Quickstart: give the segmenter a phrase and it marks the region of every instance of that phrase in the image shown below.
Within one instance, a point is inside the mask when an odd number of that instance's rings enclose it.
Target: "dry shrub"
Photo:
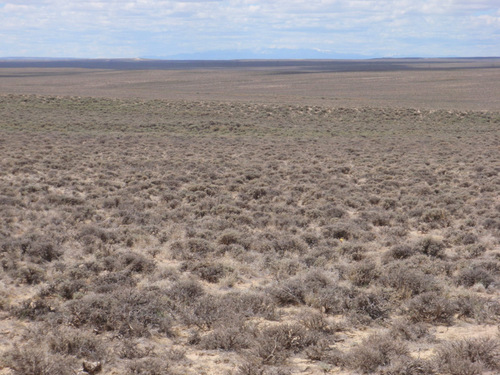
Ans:
[[[328,218],[340,218],[345,216],[346,215],[346,211],[341,208],[336,206],[332,204],[330,204],[323,208],[322,209],[322,213],[323,211],[325,217]]]
[[[338,259],[338,254],[336,251],[332,251],[331,247],[327,245],[321,245],[315,248],[310,251],[304,255],[303,262],[307,267],[316,267],[321,268],[326,266],[333,261]]]
[[[500,302],[498,299],[479,296],[472,293],[459,296],[455,300],[458,316],[460,318],[468,318],[473,319],[478,323],[490,323],[497,322],[500,318]]]
[[[199,281],[191,279],[185,279],[176,282],[170,287],[166,294],[170,298],[175,302],[182,304],[187,304],[195,301],[199,298],[205,294],[203,287]]]
[[[189,325],[194,325],[202,329],[210,329],[215,326],[222,323],[228,324],[235,321],[243,320],[250,317],[262,317],[268,319],[275,319],[276,315],[275,310],[276,306],[273,300],[263,295],[252,293],[240,293],[236,292],[220,296],[208,295],[204,295],[188,305],[181,307],[181,312],[184,322]]]
[[[202,349],[215,350],[235,351],[247,348],[250,346],[251,340],[251,334],[246,330],[241,321],[237,322],[233,321],[232,322],[220,323],[214,330],[202,337],[201,337],[199,345]]]
[[[95,278],[91,284],[92,290],[96,293],[102,294],[111,293],[115,291],[120,288],[132,288],[137,285],[137,281],[131,277],[130,273],[126,271],[121,271],[119,272],[114,272],[104,273]],[[77,292],[74,289],[73,292]],[[75,285],[78,286],[78,284]]]
[[[38,264],[43,264],[47,262],[51,262],[58,259],[62,256],[62,252],[56,241],[45,236],[35,234],[31,234],[18,238],[10,238],[0,243],[0,253],[3,259],[7,254],[17,260],[26,260]]]
[[[396,261],[391,263],[384,267],[381,279],[381,283],[385,286],[393,288],[397,291],[397,296],[403,299],[410,298],[425,292],[434,291],[439,289],[438,284],[432,275],[426,274],[417,268],[413,268],[402,262]]]
[[[126,336],[138,337],[149,336],[152,329],[169,335],[172,320],[170,316],[171,306],[160,290],[142,290],[134,288],[118,290],[109,295],[89,294],[78,300],[69,301],[65,307],[69,322],[75,327],[88,326],[100,331],[114,331]]]
[[[469,232],[468,233],[464,233],[459,236],[458,240],[461,244],[465,245],[469,245],[469,246],[477,243],[478,241],[478,237],[476,234]]]
[[[335,275],[330,274],[326,272],[324,272],[320,269],[312,269],[304,275],[297,278],[302,281],[303,284],[309,293],[317,293],[321,290],[328,288],[334,285],[336,279]]]
[[[296,324],[280,324],[280,325],[268,327],[258,331],[255,336],[254,342],[250,351],[256,356],[261,358],[263,364],[283,364],[290,355],[299,352],[312,345],[316,345],[320,336],[305,329],[302,325]]]
[[[355,264],[350,268],[348,277],[353,284],[360,287],[364,287],[369,285],[370,283],[378,278],[380,273],[376,263],[373,260],[367,259],[362,261]]]
[[[85,203],[85,202],[82,198],[71,196],[58,195],[49,193],[46,197],[47,202],[54,205],[71,205],[69,206],[77,205],[81,205]]]
[[[207,256],[216,252],[216,247],[212,243],[205,239],[199,238],[192,238],[184,242],[176,242],[171,245],[172,254],[175,259],[188,260],[199,259],[203,259]]]
[[[242,236],[243,237],[241,233],[235,230],[226,230],[220,235],[218,239],[218,243],[224,245],[241,244],[242,240]]]
[[[366,247],[361,244],[355,243],[345,243],[345,242],[340,246],[339,251],[342,256],[354,261],[360,261],[364,259],[365,258],[365,254],[367,251]]]
[[[8,297],[8,293],[6,293],[6,291],[2,289],[0,289],[0,311],[7,310],[9,304]]]
[[[49,301],[43,298],[37,297],[33,297],[35,298],[30,298],[22,302],[20,306],[12,308],[13,315],[19,318],[24,319],[37,320],[42,319],[47,317],[47,315],[55,313],[54,301]]]
[[[302,233],[301,239],[310,247],[315,247],[319,244],[321,239],[320,236],[315,233],[311,232],[307,232],[303,234]]]
[[[153,346],[144,346],[140,345],[139,340],[134,339],[130,338],[122,341],[119,346],[116,352],[119,358],[124,359],[138,359],[143,358],[149,356],[155,352]]]
[[[55,290],[53,291],[63,298],[67,300],[73,299],[74,295],[78,293],[83,293],[87,287],[86,283],[82,280],[59,280],[50,286]]]
[[[389,366],[383,369],[380,373],[384,375],[432,375],[436,374],[433,364],[430,361],[422,359],[417,359],[406,356],[400,356],[392,360]]]
[[[361,217],[367,222],[369,222],[375,226],[380,227],[388,226],[390,225],[391,217],[387,212],[371,211],[366,211],[362,213]]]
[[[148,259],[142,254],[130,251],[125,251],[127,252],[122,252],[117,255],[115,268],[113,268],[113,271],[128,270],[126,271],[137,273],[149,273],[155,270],[155,265],[154,261]]]
[[[19,282],[24,283],[31,285],[35,285],[40,283],[44,281],[46,277],[44,269],[35,264],[27,264],[19,268],[16,273],[16,277]]]
[[[286,236],[286,235],[272,241],[272,246],[274,250],[279,256],[283,256],[286,254],[295,253],[302,254],[306,252],[307,246],[301,239],[294,236]]]
[[[187,262],[182,265],[181,270],[183,271],[188,270],[202,279],[210,283],[216,283],[222,278],[226,276],[232,272],[232,269],[229,268],[220,263],[208,262]]]
[[[305,354],[309,360],[314,361],[319,361],[333,365],[337,366],[341,366],[345,359],[345,355],[340,351],[336,348],[332,348],[332,340],[326,339],[319,339],[318,342],[312,345],[305,349]]]
[[[56,259],[57,259],[62,255],[62,251],[57,248],[55,244],[49,241],[39,241],[41,242],[32,243],[25,252],[33,262],[38,263],[47,262],[51,262]]]
[[[499,220],[495,218],[485,218],[482,223],[483,226],[487,229],[500,230],[500,220]]]
[[[430,209],[423,212],[421,218],[424,222],[434,224],[432,225],[439,226],[445,226],[449,225],[450,222],[448,213],[444,210],[443,209],[433,208],[434,209]]]
[[[393,323],[390,329],[390,333],[392,337],[397,337],[405,341],[416,341],[424,338],[429,335],[429,330],[427,324],[421,322],[415,323],[404,319],[400,319]]]
[[[72,329],[67,327],[58,327],[57,329],[51,330],[49,334],[46,338],[48,346],[52,352],[57,354],[74,356],[80,359],[85,359],[93,361],[100,361],[106,357],[106,347],[100,338],[94,334],[79,330]]]
[[[422,254],[417,254],[411,258],[400,262],[415,269],[419,269],[427,275],[431,275],[436,276],[440,278],[447,277],[451,277],[453,273],[456,269],[457,265],[455,261],[439,259],[430,257]],[[437,286],[439,290],[441,287],[440,283],[439,282]],[[444,280],[448,281],[447,279]]]
[[[485,267],[481,264],[474,264],[460,271],[456,278],[456,283],[463,286],[470,287],[474,285],[479,283],[483,284],[486,288],[492,284],[497,280],[492,273]]]
[[[349,287],[342,285],[335,285],[329,288],[326,288],[318,292],[317,296],[310,302],[313,307],[319,308],[328,314],[343,314],[349,310],[351,301],[358,295],[358,291],[353,287]]]
[[[425,292],[411,299],[407,304],[407,315],[412,322],[423,322],[443,324],[451,325],[456,310],[454,304],[447,298],[435,292]]]
[[[500,372],[500,343],[498,339],[486,338],[477,338],[475,339],[467,339],[459,341],[448,342],[440,346],[437,350],[435,361],[441,373],[452,375],[476,375],[483,374],[485,371]]]
[[[293,373],[291,369],[287,367],[279,366],[268,366],[265,368],[264,375],[292,375]]]
[[[363,373],[372,373],[383,367],[390,365],[393,360],[401,356],[408,356],[409,352],[405,343],[400,340],[395,339],[387,334],[374,333],[370,336],[361,342],[359,346],[352,350],[348,355],[346,365]]]
[[[261,317],[270,320],[276,320],[277,318],[276,303],[268,296],[262,293],[242,291],[243,292],[231,292],[221,297],[222,302],[229,314],[238,317]]]
[[[73,360],[58,354],[50,354],[46,349],[30,345],[20,347],[14,345],[14,348],[5,354],[4,361],[7,367],[11,369],[15,375],[73,375],[75,372],[75,364]]]
[[[109,230],[91,224],[83,227],[78,234],[77,239],[85,245],[89,245],[96,244],[96,242],[107,243],[114,243],[118,241],[118,237],[115,231]]]
[[[432,237],[426,237],[418,241],[414,246],[414,252],[422,254],[432,257],[441,259],[445,259],[445,244],[440,240],[436,239]]]
[[[104,353],[116,371],[149,374],[171,372],[176,365],[163,345],[171,325],[196,363],[184,372],[196,372],[208,350],[227,350],[204,371],[221,372],[236,358],[257,360],[239,373],[273,375],[300,372],[335,372],[333,365],[350,366],[350,357],[333,348],[337,332],[349,329],[344,345],[350,346],[361,331],[379,324],[392,326],[389,331],[395,342],[412,341],[412,347],[433,350],[437,345],[430,336],[431,325],[451,322],[454,315],[479,323],[499,323],[500,309],[495,293],[500,273],[500,253],[496,250],[500,219],[494,188],[499,186],[495,138],[488,137],[500,122],[500,114],[376,109],[348,109],[293,105],[156,100],[152,101],[0,96],[5,138],[0,140],[1,170],[0,223],[0,309],[13,326],[44,321],[50,329],[36,333],[48,359],[83,357],[92,361]],[[369,364],[359,367],[388,375],[432,374],[429,364],[400,354],[376,341],[365,347]],[[235,288],[227,288],[236,275],[223,265],[234,263],[245,280]],[[418,231],[437,236],[411,242]],[[296,328],[283,327],[297,318]],[[387,320],[402,315],[407,321]],[[364,370],[350,368],[346,372],[359,373]],[[449,243],[450,261],[444,258]],[[13,330],[13,341],[22,339]],[[447,302],[444,291],[454,298]]]
[[[285,306],[288,305],[307,304],[314,304],[317,299],[319,294],[323,293],[325,290],[335,286],[336,278],[335,276],[325,273],[318,269],[314,269],[304,274],[298,275],[295,277],[279,282],[274,286],[269,289],[269,294],[276,300],[278,304]]]
[[[310,311],[305,310],[300,316],[300,323],[307,329],[312,331],[316,331],[326,333],[331,333],[335,331],[335,327],[330,325],[325,318],[324,314],[314,310]]]
[[[467,245],[463,250],[463,252],[466,258],[471,259],[476,258],[484,254],[487,250],[486,246],[482,244],[470,244],[472,245]]]
[[[244,359],[243,363],[239,365],[237,371],[237,375],[265,375],[265,368],[262,364],[260,359],[250,356],[248,356],[248,357]]]
[[[378,294],[361,292],[352,299],[348,301],[348,310],[351,315],[351,319],[355,320],[361,318],[361,320],[369,324],[371,320],[385,319],[388,315],[388,302],[384,296]],[[370,319],[365,319],[366,317]]]
[[[323,228],[322,231],[323,236],[328,239],[350,240],[354,238],[358,237],[357,229],[351,224],[335,224],[337,225],[328,226]]]
[[[290,279],[279,283],[273,287],[269,290],[269,294],[273,297],[280,306],[295,305],[305,304],[305,299],[307,291],[306,287],[304,285],[300,279]]]
[[[139,359],[135,359],[128,362],[126,374],[129,375],[171,375],[175,374],[171,371],[168,360],[162,358],[152,357],[146,357]]]
[[[392,259],[399,260],[408,258],[416,254],[416,250],[415,248],[405,244],[400,244],[393,246],[385,255],[384,253],[384,257],[386,261],[390,261]]]
[[[219,322],[229,319],[232,319],[231,310],[228,309],[228,306],[221,302],[219,297],[211,295],[203,295],[195,301],[187,306],[182,307],[181,313],[184,322],[188,325],[194,325],[201,329],[210,329]]]

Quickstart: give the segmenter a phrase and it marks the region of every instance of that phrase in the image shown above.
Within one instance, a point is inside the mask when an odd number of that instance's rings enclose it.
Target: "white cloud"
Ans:
[[[114,50],[135,54],[164,55],[194,51],[238,48],[257,49],[273,46],[291,48],[329,49],[341,52],[374,53],[387,51],[387,43],[400,48],[398,54],[405,55],[416,50],[425,55],[438,55],[448,48],[447,54],[454,54],[451,45],[458,51],[470,51],[470,55],[499,54],[500,8],[497,0],[377,0],[321,0],[317,1],[289,0],[266,1],[262,0],[214,0],[210,1],[188,0],[171,1],[167,0],[4,0],[0,9],[0,32],[8,39],[0,45],[0,55],[15,54],[16,44],[39,54],[41,49],[68,48],[77,56],[95,54],[104,55]],[[93,42],[94,35],[100,35],[100,39]],[[72,43],[64,35],[71,35]],[[481,49],[475,45],[481,40]],[[463,45],[456,46],[458,39]],[[8,41],[16,38],[16,43]]]

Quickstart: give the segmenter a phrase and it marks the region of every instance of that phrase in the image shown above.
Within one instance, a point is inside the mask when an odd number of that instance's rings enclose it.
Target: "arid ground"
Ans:
[[[500,59],[463,60],[398,60],[354,62],[251,62],[176,66],[150,66],[127,60],[120,65],[69,66],[0,65],[0,374],[135,374],[278,375],[301,374],[469,375],[500,374]]]

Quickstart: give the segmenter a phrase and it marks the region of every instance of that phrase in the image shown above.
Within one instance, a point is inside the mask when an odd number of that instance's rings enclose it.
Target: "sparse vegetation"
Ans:
[[[79,371],[138,374],[319,374],[323,373],[428,374],[475,374],[500,372],[498,335],[500,271],[499,135],[500,113],[368,107],[356,108],[280,103],[154,100],[22,95],[1,95],[0,100],[0,315],[0,357],[0,369],[15,374],[73,374]],[[454,329],[476,335],[457,341]]]

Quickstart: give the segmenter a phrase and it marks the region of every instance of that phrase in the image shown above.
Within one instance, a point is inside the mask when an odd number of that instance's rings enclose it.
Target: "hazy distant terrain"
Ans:
[[[0,374],[71,374],[75,373],[197,375],[385,374],[434,375],[494,374],[500,372],[500,153],[500,67],[497,59],[455,60],[158,62],[128,60],[20,62],[0,62],[0,79]]]
[[[76,68],[99,69],[128,70],[142,70],[146,69],[165,70],[184,70],[209,68],[214,69],[248,69],[292,70],[296,72],[353,72],[376,71],[415,70],[438,70],[461,69],[494,68],[500,68],[500,58],[472,58],[428,59],[414,58],[398,59],[332,60],[313,60],[309,59],[277,60],[248,59],[234,60],[166,60],[136,58],[132,59],[78,59],[70,58],[66,59],[50,58],[14,58],[0,58],[0,68]]]
[[[405,59],[401,60],[330,60],[210,61],[70,60],[66,61],[0,61],[1,92],[10,93],[91,96],[154,99],[174,99],[271,102],[278,103],[297,103],[355,107],[364,106],[425,108],[429,109],[500,110],[499,100],[500,92],[500,59]]]

